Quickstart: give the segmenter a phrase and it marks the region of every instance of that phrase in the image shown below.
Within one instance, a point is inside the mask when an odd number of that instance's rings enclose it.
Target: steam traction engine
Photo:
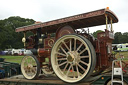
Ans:
[[[87,13],[77,15],[64,18],[51,21],[42,23],[36,23],[32,25],[16,28],[16,32],[24,32],[24,36],[22,40],[24,43],[25,48],[31,50],[32,54],[32,55],[25,55],[21,62],[21,69],[22,73],[26,79],[33,79],[37,78],[39,74],[42,67],[46,67],[49,68],[49,72],[53,70],[56,75],[62,80],[69,83],[74,83],[86,79],[95,72],[97,72],[105,69],[110,66],[111,62],[111,58],[113,58],[112,53],[112,47],[111,43],[114,38],[113,36],[113,32],[112,23],[114,23],[118,22],[118,19],[114,13],[108,8],[94,11]],[[97,37],[95,40],[89,33],[89,31],[84,31],[86,30],[82,28],[84,28],[101,25],[105,25],[106,23],[106,28],[104,32],[98,33]],[[48,64],[44,63],[47,58],[50,62]],[[26,36],[28,32],[32,32],[30,36]],[[109,32],[108,25],[110,25],[110,30]],[[82,29],[79,32],[78,29]]]

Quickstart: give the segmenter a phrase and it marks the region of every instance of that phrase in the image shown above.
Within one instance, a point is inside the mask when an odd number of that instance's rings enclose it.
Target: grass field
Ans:
[[[18,63],[20,64],[22,59],[24,56],[0,56],[0,58],[4,58],[5,60],[5,61],[9,62],[13,62]]]
[[[118,59],[122,58],[120,57],[123,56],[124,56],[124,59],[122,60],[128,60],[128,51],[126,52],[116,52],[115,58],[116,57]]]
[[[0,56],[0,58],[4,58],[6,62],[10,62],[19,63],[20,65],[22,58],[25,56]],[[44,63],[48,63],[49,59],[47,58],[45,58],[45,60],[46,62]]]

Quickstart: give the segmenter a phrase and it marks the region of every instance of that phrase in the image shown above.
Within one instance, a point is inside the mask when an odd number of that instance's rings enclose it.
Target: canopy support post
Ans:
[[[111,32],[113,32],[112,22],[112,18],[110,18],[111,20]]]
[[[108,30],[108,19],[106,14],[105,13],[106,21],[106,30]]]

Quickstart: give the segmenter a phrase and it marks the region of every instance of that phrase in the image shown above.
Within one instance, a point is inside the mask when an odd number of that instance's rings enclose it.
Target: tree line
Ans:
[[[114,34],[114,38],[115,38],[113,42],[113,44],[119,44],[124,43],[128,43],[128,32],[120,33],[122,32],[117,32]]]
[[[15,32],[15,29],[18,27],[29,25],[34,23],[35,21],[32,19],[28,19],[22,18],[18,16],[13,16],[15,17],[10,17],[6,19],[2,20],[0,20],[0,50],[2,50],[12,48],[23,48],[23,44],[21,40],[23,37],[23,33],[22,32],[18,33]]]
[[[0,50],[2,50],[12,48],[23,48],[23,44],[21,40],[23,38],[23,34],[22,32],[18,33],[15,32],[15,29],[18,27],[20,27],[28,25],[35,23],[36,22],[32,19],[20,18],[22,17],[16,16],[12,16],[14,17],[10,17],[6,19],[2,20],[0,20]],[[114,34],[114,38],[115,38],[113,42],[113,44],[126,43],[128,43],[128,32],[123,33],[119,32],[117,32]],[[98,32],[102,32],[102,30],[98,30],[98,31],[92,33],[94,37],[96,37]]]

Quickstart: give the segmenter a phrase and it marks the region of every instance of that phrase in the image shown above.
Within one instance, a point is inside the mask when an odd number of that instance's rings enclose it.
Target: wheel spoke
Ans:
[[[60,61],[63,60],[67,60],[67,58],[60,58],[56,60]]]
[[[31,65],[35,65],[35,62],[32,61],[35,61],[31,59]]]
[[[61,66],[67,63],[67,61],[64,62],[58,65]]]
[[[32,61],[32,64],[33,66],[37,64],[36,63]]]
[[[80,61],[80,62],[87,66],[89,65],[85,62],[81,60]]]
[[[28,63],[29,65],[28,59],[26,56],[25,60],[28,66]]]
[[[27,72],[27,67],[24,67],[24,71]]]
[[[27,75],[29,72],[27,66],[25,71]]]
[[[87,50],[86,48],[80,52],[79,55],[80,55]]]
[[[33,73],[36,73],[36,67],[33,67],[32,69]]]
[[[89,56],[80,56],[80,58],[89,58]]]
[[[77,76],[79,77],[80,76],[79,72],[78,65],[76,64]]]
[[[66,56],[66,55],[62,53],[57,52],[55,53],[62,56]]]
[[[73,78],[75,78],[75,72],[73,66],[72,64],[72,66]]]
[[[74,39],[74,52],[76,49],[76,39]]]
[[[70,50],[66,43],[64,41],[62,42],[68,50],[69,52]]]
[[[84,69],[80,64],[77,65],[84,71],[86,71],[85,67]]]
[[[31,63],[32,58],[29,58],[28,61],[30,65]]]
[[[30,59],[30,63],[32,64],[32,59]]]
[[[69,73],[72,66],[70,63],[70,66],[66,74],[67,77]]]
[[[82,42],[79,47],[78,47],[76,51],[78,52],[78,51],[81,47],[83,44]]]
[[[32,67],[30,70],[31,77],[35,75],[36,74],[36,70]]]
[[[33,75],[32,68],[30,68],[30,72],[31,76]]]
[[[67,54],[65,50],[64,50],[62,46],[60,46],[60,47],[65,54]]]
[[[63,70],[64,73],[66,69],[69,63],[68,62]]]
[[[32,57],[32,62],[31,60],[32,65],[36,65],[36,63],[34,59]]]
[[[73,39],[70,39],[70,51],[72,51],[72,41],[71,40]]]

